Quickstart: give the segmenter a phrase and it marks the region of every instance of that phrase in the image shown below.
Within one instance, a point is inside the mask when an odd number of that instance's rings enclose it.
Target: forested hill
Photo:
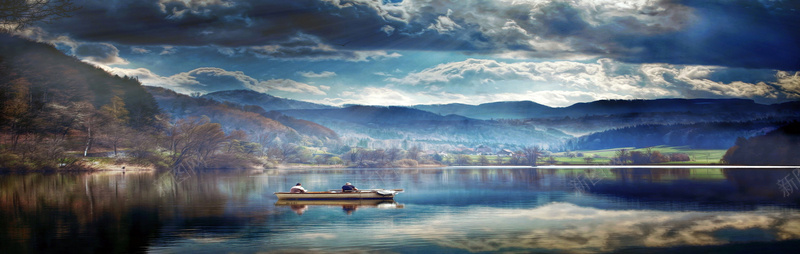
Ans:
[[[127,117],[129,126],[140,128],[153,125],[159,109],[153,97],[143,88],[138,80],[126,77],[113,76],[103,70],[66,55],[51,45],[39,43],[0,33],[0,101],[9,101],[22,94],[27,94],[30,109],[28,113],[47,113],[41,110],[47,105],[66,105],[85,101],[91,103],[96,108],[111,104],[114,97],[121,98],[128,113]]]
[[[464,121],[476,121],[465,117],[454,115],[444,116],[421,110],[405,107],[390,106],[386,107],[376,106],[367,106],[357,105],[344,108],[327,109],[305,110],[285,110],[279,111],[291,116],[296,116],[300,118],[331,118],[339,120],[362,124],[412,124],[424,122],[441,122]]]
[[[723,158],[724,162],[732,164],[763,165],[800,165],[800,135],[800,122],[793,122],[764,135],[747,138],[738,138],[733,146],[729,148]]]
[[[477,105],[454,104],[434,105],[418,105],[413,107],[439,114],[456,114],[477,119],[521,119],[544,118],[562,118],[566,117],[575,118],[590,116],[601,116],[652,113],[672,113],[677,112],[698,115],[769,115],[790,113],[795,114],[800,107],[800,103],[794,102],[770,105],[759,104],[747,99],[657,99],[653,100],[602,100],[584,103],[577,103],[568,107],[558,108],[549,107],[528,101],[488,103]]]
[[[495,121],[479,120],[456,115],[444,116],[421,110],[405,107],[353,106],[343,108],[306,110],[286,110],[281,112],[290,116],[318,123],[334,130],[344,139],[370,139],[382,142],[392,142],[400,140],[405,140],[429,144],[428,149],[434,149],[434,144],[442,146],[435,149],[446,150],[460,144],[488,144],[495,145],[506,144],[514,146],[528,146],[534,144],[545,146],[553,144],[560,144],[564,139],[572,137],[556,130],[537,129],[536,126],[507,124]]]
[[[208,116],[211,121],[220,123],[225,131],[229,133],[234,130],[241,130],[258,143],[267,145],[277,138],[283,142],[298,142],[305,134],[310,138],[322,139],[322,141],[337,140],[338,136],[331,130],[317,124],[292,118],[278,114],[269,115],[259,107],[253,106],[246,106],[230,103],[225,103],[203,98],[196,98],[174,92],[174,91],[158,87],[147,87],[148,91],[153,94],[161,107],[175,118],[197,117]]]
[[[764,134],[786,124],[785,120],[765,119],[764,120],[741,122],[712,122],[685,124],[646,124],[613,129],[582,136],[567,142],[566,149],[573,150],[587,150],[604,149],[620,147],[649,147],[661,145],[676,146],[685,146],[698,149],[726,149],[734,145],[737,138],[742,137],[751,137]]]
[[[553,108],[530,101],[511,101],[507,102],[500,102],[488,103],[477,105],[457,104],[447,104],[417,105],[412,107],[414,108],[444,115],[449,115],[451,114],[460,115],[476,119],[518,119],[529,118],[548,114],[555,109]]]
[[[298,109],[329,109],[334,107],[324,105],[277,97],[267,94],[257,92],[250,90],[228,90],[226,91],[219,91],[203,95],[202,98],[208,98],[223,102],[231,102],[243,105],[255,105],[260,107],[267,111]]]

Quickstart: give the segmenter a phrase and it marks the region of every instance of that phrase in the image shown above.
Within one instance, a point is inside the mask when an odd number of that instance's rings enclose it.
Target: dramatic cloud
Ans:
[[[501,81],[525,81],[530,84],[524,93],[513,93],[513,97],[520,98],[522,94],[527,94],[531,100],[550,105],[561,105],[568,101],[585,101],[578,98],[643,98],[648,99],[674,97],[695,98],[750,98],[762,101],[780,98],[790,98],[797,95],[796,77],[784,72],[777,72],[778,82],[772,85],[766,82],[751,83],[739,81],[727,82],[714,81],[710,77],[717,72],[725,72],[728,68],[708,66],[682,66],[663,64],[634,65],[603,59],[588,63],[568,61],[546,62],[505,62],[481,59],[469,59],[465,61],[446,63],[398,78],[390,77],[385,81],[403,85],[429,85],[454,86],[465,88]]]
[[[166,77],[160,76],[144,68],[131,69],[115,68],[108,68],[106,69],[115,74],[136,77],[145,85],[156,86],[168,88],[180,93],[189,94],[193,92],[197,92],[206,93],[225,90],[247,89],[264,93],[268,93],[274,90],[286,92],[317,95],[323,95],[327,94],[317,87],[287,79],[258,80],[247,75],[240,71],[229,71],[219,68],[208,67],[200,68]]]
[[[74,51],[76,56],[91,62],[109,65],[128,64],[128,62],[119,56],[119,50],[114,46],[110,44],[106,43],[85,43],[77,46]]]
[[[599,99],[708,98],[749,98],[761,103],[774,103],[800,99],[800,14],[800,5],[796,1],[652,0],[580,0],[564,1],[532,0],[418,0],[388,1],[346,0],[203,0],[113,1],[85,0],[76,14],[55,23],[29,27],[16,33],[25,37],[53,44],[60,50],[119,74],[136,74],[144,84],[168,87],[184,93],[239,89],[292,94],[292,99],[322,101],[332,104],[353,103],[388,105],[402,105],[458,102],[472,104],[508,100],[531,100],[551,106],[562,106]],[[126,63],[131,69],[113,68]],[[330,93],[340,98],[323,98]]]
[[[800,99],[800,72],[791,73],[789,72],[780,71],[776,73],[777,80],[778,81],[774,84],[785,92],[788,98],[793,99]]]
[[[598,0],[555,1],[407,0],[396,3],[388,1],[302,0],[275,0],[271,1],[239,0],[190,1],[164,0],[156,2],[127,0],[115,1],[88,0],[82,3],[83,8],[71,18],[47,26],[48,29],[64,31],[81,40],[139,45],[216,45],[226,47],[249,47],[253,53],[271,57],[342,59],[354,59],[356,52],[380,52],[390,50],[453,50],[479,53],[502,54],[513,51],[516,56],[541,57],[583,56],[606,57],[627,62],[733,66],[787,70],[800,70],[800,36],[798,6],[794,1],[676,1],[636,0],[632,1]]]
[[[388,53],[384,51],[361,51],[339,50],[330,45],[324,43],[317,37],[305,34],[301,34],[292,37],[287,40],[278,42],[274,44],[247,47],[246,51],[258,57],[268,58],[289,59],[322,60],[366,61],[370,59],[376,59],[384,57],[399,57],[400,55],[396,53]]]

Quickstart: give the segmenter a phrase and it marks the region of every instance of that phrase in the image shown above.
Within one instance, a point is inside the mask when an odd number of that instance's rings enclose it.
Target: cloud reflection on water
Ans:
[[[800,214],[793,210],[778,210],[763,208],[753,211],[693,211],[609,210],[578,206],[570,203],[552,203],[533,209],[517,209],[477,208],[458,214],[449,214],[418,221],[408,225],[392,228],[397,233],[420,238],[444,247],[462,249],[474,252],[483,251],[499,251],[513,249],[545,249],[581,252],[613,251],[628,247],[660,247],[718,245],[732,242],[728,237],[739,237],[747,230],[760,230],[766,233],[771,240],[787,240],[800,238]]]

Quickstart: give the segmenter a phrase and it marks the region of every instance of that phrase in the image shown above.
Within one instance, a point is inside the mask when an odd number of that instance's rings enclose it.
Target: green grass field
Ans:
[[[574,154],[582,153],[584,157],[568,157],[565,152],[554,153],[550,154],[555,158],[556,164],[587,165],[586,158],[591,156],[592,160],[589,164],[607,164],[611,158],[615,156],[617,151],[621,149],[626,149],[629,151],[640,151],[644,152],[647,148],[641,148],[635,149],[631,147],[621,147],[619,148],[596,150],[589,150],[569,151]],[[652,151],[658,151],[663,154],[676,153],[683,153],[688,154],[691,159],[690,161],[676,162],[668,162],[662,164],[719,164],[722,157],[726,151],[725,149],[691,149],[687,147],[655,146],[657,147],[651,147]],[[493,155],[486,155],[490,165],[497,165],[497,156]],[[480,165],[479,161],[480,155],[469,155],[473,165]],[[502,156],[503,164],[507,164],[510,158]],[[541,156],[539,164],[541,164],[549,158]]]

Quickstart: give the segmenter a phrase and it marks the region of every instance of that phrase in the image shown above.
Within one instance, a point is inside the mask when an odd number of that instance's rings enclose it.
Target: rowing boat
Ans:
[[[338,199],[310,200],[291,200],[281,199],[274,204],[277,206],[323,206],[362,207],[391,208],[403,208],[404,206],[395,202],[394,200],[388,199],[348,199],[344,200]]]
[[[299,193],[281,192],[276,192],[274,193],[280,200],[338,200],[345,199],[343,200],[352,199],[392,199],[399,193],[403,192],[403,189],[394,189],[390,190],[380,189],[369,189],[367,190],[361,190],[349,192],[343,192],[340,190],[334,190],[314,192]]]

